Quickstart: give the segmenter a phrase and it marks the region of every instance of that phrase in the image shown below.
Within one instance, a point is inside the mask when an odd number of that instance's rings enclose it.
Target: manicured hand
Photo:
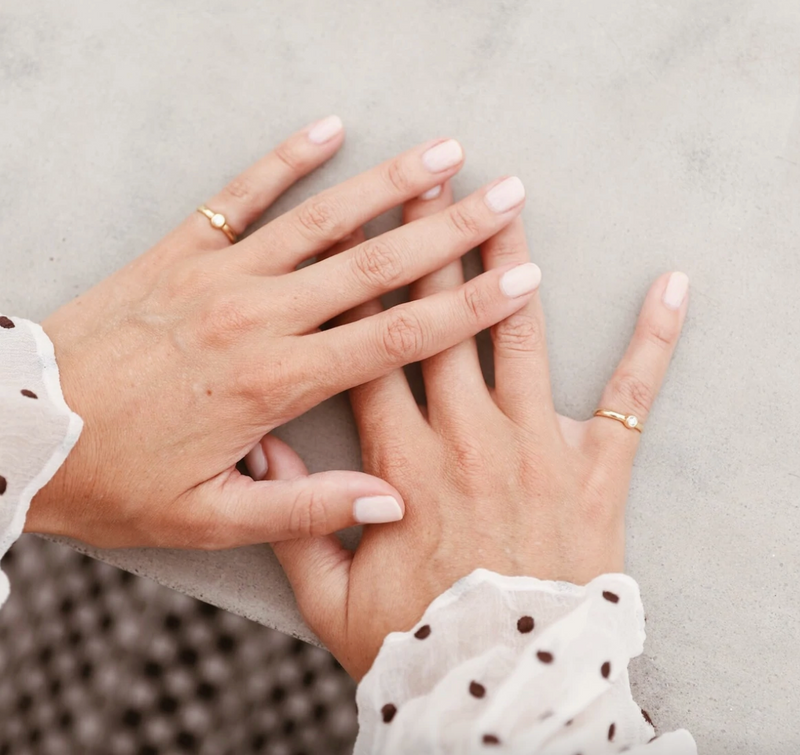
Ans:
[[[624,569],[624,512],[633,460],[642,435],[612,419],[596,417],[582,422],[559,415],[554,408],[548,372],[544,317],[538,295],[493,329],[495,388],[488,388],[482,375],[474,341],[470,339],[422,362],[427,402],[426,412],[417,406],[401,369],[353,390],[350,395],[361,437],[364,469],[387,480],[405,497],[405,520],[382,528],[367,527],[355,555],[343,549],[336,537],[276,544],[276,552],[286,570],[306,621],[354,677],[359,678],[369,669],[387,633],[412,629],[431,601],[478,566],[505,574],[584,583],[603,573]],[[660,276],[647,294],[633,338],[598,405],[646,421],[676,344],[687,309],[687,278],[679,272]],[[529,257],[521,221],[517,219],[482,245],[484,267],[490,272],[526,263]],[[457,290],[463,281],[458,260],[421,280],[412,290],[420,302]],[[305,470],[290,448],[271,438],[264,442],[272,479],[294,478]],[[452,199],[447,185],[438,198],[408,203],[405,218],[413,225],[446,210]],[[375,317],[378,304],[361,306],[351,317]]]
[[[348,309],[416,279],[457,258],[512,222],[522,207],[525,192],[517,179],[498,181],[434,215],[354,246],[321,262],[297,269],[299,265],[342,241],[370,219],[438,185],[460,170],[464,154],[456,141],[442,140],[428,142],[306,201],[235,244],[199,212],[193,212],[180,227],[144,255],[58,311],[42,325],[54,343],[67,403],[86,421],[82,437],[55,479],[35,498],[27,522],[27,530],[73,537],[102,547],[159,546],[214,549],[332,532],[358,522],[383,522],[401,519],[404,503],[395,486],[357,472],[327,472],[307,478],[277,481],[254,480],[237,472],[236,465],[270,431],[331,396],[450,347],[526,305],[533,291],[508,264],[456,289],[321,332],[319,326]],[[330,117],[296,134],[207,202],[212,211],[224,214],[233,233],[241,234],[294,182],[330,158],[344,142],[340,120]],[[258,473],[259,451],[251,459]]]

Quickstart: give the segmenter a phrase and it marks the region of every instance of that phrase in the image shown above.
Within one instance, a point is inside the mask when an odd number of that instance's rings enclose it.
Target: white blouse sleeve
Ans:
[[[0,315],[0,559],[22,532],[25,519],[32,498],[53,476],[62,464],[78,439],[83,425],[81,418],[69,409],[63,397],[52,343],[39,325],[23,319]],[[0,570],[0,605],[4,604],[9,592],[8,578]]]
[[[644,612],[636,581],[622,574],[603,575],[585,586],[506,576],[480,569],[460,581],[431,604],[416,627],[408,632],[388,635],[372,668],[360,683],[357,694],[360,730],[354,755],[403,755],[407,752],[428,755],[512,753],[516,755],[594,755],[625,752],[634,755],[697,755],[693,737],[684,730],[657,736],[647,713],[634,702],[629,684],[628,662],[642,652],[645,635]]]

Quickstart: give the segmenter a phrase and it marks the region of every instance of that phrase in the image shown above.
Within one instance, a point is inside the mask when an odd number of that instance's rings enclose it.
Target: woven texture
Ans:
[[[2,562],[12,584],[11,597],[0,613],[0,755],[170,755],[182,752],[215,755],[251,753],[286,755],[351,753],[356,732],[355,686],[329,653],[73,552],[70,548],[24,536]]]

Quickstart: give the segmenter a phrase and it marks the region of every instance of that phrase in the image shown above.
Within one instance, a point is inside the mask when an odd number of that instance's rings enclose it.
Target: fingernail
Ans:
[[[435,173],[444,171],[458,165],[463,159],[463,151],[460,144],[456,141],[451,139],[433,146],[423,154],[422,159],[423,165],[431,172]]]
[[[673,310],[678,310],[682,305],[688,291],[689,281],[688,277],[685,273],[679,272],[673,272],[669,279],[662,298],[664,305]]]
[[[500,287],[502,292],[509,298],[515,298],[530,293],[538,288],[542,276],[540,268],[536,264],[528,262],[520,265],[506,272],[500,279]]]
[[[430,200],[436,198],[441,194],[442,190],[442,186],[438,185],[421,194],[418,199],[425,200]]]
[[[357,522],[364,524],[393,522],[403,519],[403,512],[397,500],[391,496],[370,496],[356,499],[354,503],[354,517]]]
[[[268,462],[260,442],[245,456],[245,461],[247,468],[254,480],[260,481],[264,479],[268,472]]]
[[[502,213],[508,211],[521,203],[525,197],[525,189],[523,184],[519,178],[515,177],[511,177],[504,180],[489,190],[485,196],[485,200],[490,209],[497,213]]]
[[[341,119],[337,116],[333,115],[325,118],[315,123],[308,132],[308,139],[315,144],[322,144],[328,142],[342,130],[343,126]]]

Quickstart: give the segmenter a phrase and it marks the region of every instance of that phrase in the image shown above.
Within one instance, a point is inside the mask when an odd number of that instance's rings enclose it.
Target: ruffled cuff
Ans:
[[[357,693],[360,730],[354,755],[497,753],[564,755],[629,752],[650,755],[697,755],[692,735],[682,730],[657,737],[648,717],[633,700],[628,677],[628,662],[642,652],[645,637],[644,612],[636,581],[622,574],[603,575],[585,586],[506,576],[480,569],[460,581],[431,604],[417,626],[409,632],[389,634]]]
[[[22,532],[25,519],[32,498],[56,473],[77,441],[83,425],[81,418],[70,410],[63,397],[52,343],[39,325],[25,320],[0,315],[0,559]],[[8,578],[0,571],[0,606],[6,601],[9,591]]]

